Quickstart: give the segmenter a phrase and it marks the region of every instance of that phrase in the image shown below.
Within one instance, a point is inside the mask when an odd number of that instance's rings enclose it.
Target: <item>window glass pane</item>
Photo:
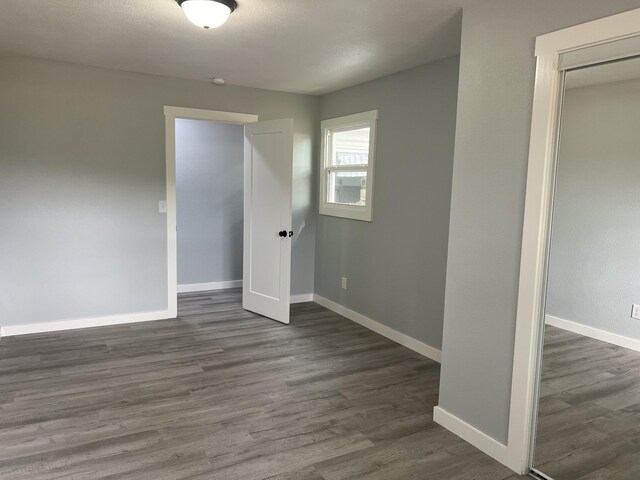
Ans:
[[[370,127],[366,127],[350,130],[332,132],[332,150],[333,152],[332,165],[367,165],[369,154],[369,143]]]
[[[331,203],[348,205],[365,206],[366,200],[366,187],[367,173],[363,171],[330,171],[328,175],[328,197],[327,201]]]

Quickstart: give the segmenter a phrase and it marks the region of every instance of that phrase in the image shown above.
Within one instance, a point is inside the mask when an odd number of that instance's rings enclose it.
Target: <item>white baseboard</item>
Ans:
[[[0,337],[42,333],[76,329],[152,321],[172,318],[176,318],[176,313],[168,310],[157,311],[128,314],[94,317],[46,322],[15,325],[0,326]],[[206,285],[207,287],[200,290],[184,290],[187,291],[202,291],[237,287],[242,285],[242,281],[210,283],[206,284],[184,285],[179,287],[186,287],[190,288],[195,286]],[[291,295],[291,303],[299,303],[313,301],[313,294]],[[218,285],[218,288],[212,288],[211,285]]]
[[[321,296],[314,293],[313,298],[315,302],[355,322],[420,354],[439,363],[441,362],[441,351],[387,326]]]
[[[589,326],[550,315],[546,315],[545,319],[546,324],[598,340],[629,349],[640,352],[640,341],[635,339],[612,333]]]
[[[507,446],[499,442],[481,431],[440,407],[436,406],[433,413],[433,419],[437,423],[499,462],[515,471],[520,469],[519,462],[514,462]]]
[[[231,288],[242,287],[243,280],[235,280],[231,281],[213,282],[205,283],[189,284],[177,285],[177,292],[180,293],[198,292],[205,291],[219,290]]]
[[[314,299],[314,294],[312,293],[307,293],[309,294],[305,294],[291,295],[290,299],[290,303],[292,304],[308,302],[312,302]]]
[[[103,326],[152,321],[173,318],[175,317],[170,310],[160,311],[145,312],[130,314],[105,316],[99,317],[92,317],[68,320],[16,325],[9,325],[0,327],[0,337],[49,332]]]

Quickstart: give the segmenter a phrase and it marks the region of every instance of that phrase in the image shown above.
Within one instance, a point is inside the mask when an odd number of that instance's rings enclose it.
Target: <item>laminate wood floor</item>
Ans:
[[[242,310],[239,290],[180,295],[179,319],[6,338],[0,342],[0,478],[15,480],[153,479],[278,480],[406,479],[497,480],[521,478],[433,422],[432,412],[438,396],[439,365],[311,302],[292,306],[292,325],[285,326]]]
[[[547,326],[545,332],[540,408],[537,437],[536,467],[556,480],[640,480],[640,353],[553,327]]]

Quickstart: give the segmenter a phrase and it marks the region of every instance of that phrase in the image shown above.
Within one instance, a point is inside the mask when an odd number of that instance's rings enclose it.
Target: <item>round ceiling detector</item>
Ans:
[[[187,18],[194,24],[206,29],[219,27],[226,22],[232,12],[239,6],[235,0],[175,0],[182,8]]]

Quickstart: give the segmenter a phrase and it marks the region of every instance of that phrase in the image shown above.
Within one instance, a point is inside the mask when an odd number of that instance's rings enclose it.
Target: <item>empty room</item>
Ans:
[[[640,479],[640,294],[638,220],[640,96],[640,0],[408,0],[400,3],[380,0],[84,0],[22,0],[3,3],[0,18],[0,420],[0,478],[11,480],[93,479],[160,480],[517,480]]]

